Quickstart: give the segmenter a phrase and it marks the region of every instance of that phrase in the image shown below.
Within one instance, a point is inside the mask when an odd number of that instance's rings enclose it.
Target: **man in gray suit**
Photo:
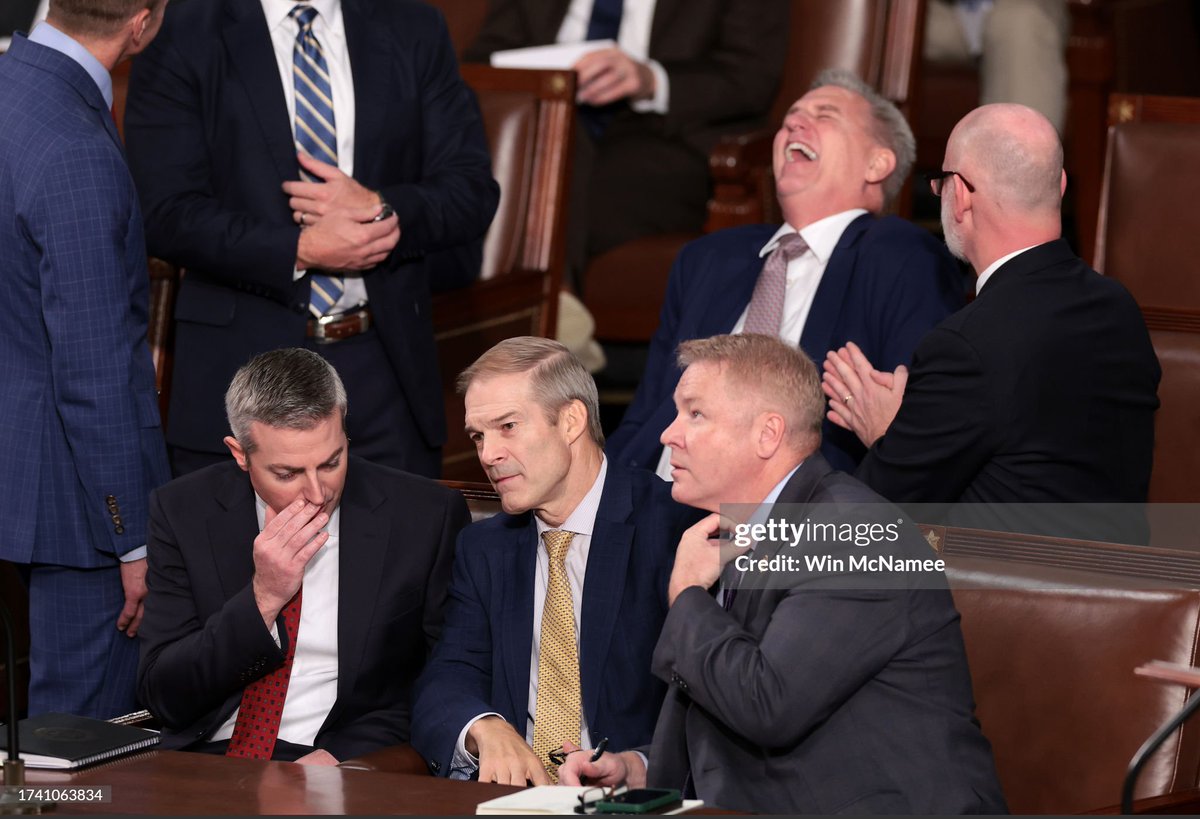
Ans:
[[[677,417],[662,435],[671,448],[675,500],[714,512],[689,530],[680,541],[668,592],[670,609],[654,654],[653,673],[671,684],[649,749],[603,755],[593,764],[589,755],[572,753],[560,770],[560,781],[677,788],[724,808],[764,813],[993,813],[1006,811],[988,743],[973,716],[973,698],[958,617],[935,554],[897,510],[852,477],[832,470],[818,452],[824,403],[815,367],[805,354],[769,336],[745,334],[685,342],[678,353],[684,372],[675,392]],[[879,569],[881,559],[903,562],[906,572]],[[866,570],[854,566],[863,557],[877,560]],[[732,530],[733,542],[718,539],[722,529]],[[787,527],[787,535],[771,534],[773,527]]]

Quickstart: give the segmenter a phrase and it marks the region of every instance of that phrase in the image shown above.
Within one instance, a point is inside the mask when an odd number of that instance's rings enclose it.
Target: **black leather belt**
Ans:
[[[365,332],[371,327],[371,313],[368,306],[355,311],[344,313],[324,316],[318,319],[308,319],[306,336],[313,339],[318,343],[329,343],[339,341]]]

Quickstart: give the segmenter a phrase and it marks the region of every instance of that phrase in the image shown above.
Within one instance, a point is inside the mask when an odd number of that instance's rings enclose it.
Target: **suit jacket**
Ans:
[[[1137,304],[1121,284],[1096,274],[1059,239],[1029,250],[997,268],[973,302],[941,323],[917,348],[902,404],[887,433],[874,444],[858,471],[858,477],[891,501],[1006,503],[1057,502],[1134,503],[1146,500],[1152,458],[1154,413],[1158,406],[1156,391],[1161,372]]]
[[[943,245],[923,230],[897,217],[878,218],[867,214],[853,221],[840,236],[817,289],[798,345],[820,366],[827,352],[854,340],[878,369],[889,370],[908,362],[924,334],[963,303],[956,266]],[[661,452],[659,437],[676,415],[672,395],[682,373],[674,359],[680,342],[730,332],[749,303],[764,261],[758,254],[777,229],[766,224],[722,230],[686,245],[673,265],[658,327],[653,338],[643,378],[618,430],[608,438],[607,451],[614,462],[654,470]],[[825,421],[821,453],[838,469],[852,470],[865,451],[855,436]]]
[[[150,253],[187,268],[175,311],[177,337],[168,442],[196,450],[219,451],[226,429],[220,394],[238,367],[258,352],[304,344],[310,279],[293,280],[298,230],[281,183],[299,178],[293,132],[267,26],[258,0],[177,0],[169,5],[161,33],[133,67],[125,124],[132,166],[144,204]],[[446,435],[430,312],[430,267],[467,254],[441,255],[483,237],[499,199],[483,128],[473,95],[459,77],[455,56],[440,12],[411,0],[343,0],[342,7],[356,102],[354,176],[362,185],[379,191],[397,212],[403,235],[388,259],[364,275],[374,323],[407,401],[429,446],[441,446]]]
[[[149,492],[169,478],[160,427],[153,368],[146,342],[148,283],[141,213],[116,129],[100,89],[82,66],[62,54],[17,35],[9,52],[0,59],[0,237],[6,320],[0,324],[0,513],[6,524],[0,538],[0,560],[91,568],[116,565],[116,557],[144,544]]]
[[[659,135],[680,138],[705,157],[722,134],[763,126],[779,83],[787,47],[788,2],[778,0],[656,0],[648,56],[662,64],[670,83],[669,113],[665,115],[646,115],[625,111],[617,115],[610,127],[619,132],[629,127],[643,127]],[[490,0],[487,15],[476,41],[463,53],[465,61],[486,62],[493,51],[554,43],[571,0]]]
[[[666,592],[676,546],[684,529],[698,518],[696,511],[672,502],[668,485],[648,472],[622,470],[610,462],[592,536],[583,594],[579,660],[583,711],[592,737],[608,737],[615,748],[648,743],[665,687],[649,673],[651,653],[666,611]],[[526,736],[533,625],[534,578],[539,541],[532,513],[515,516],[501,514],[466,528],[459,539],[444,635],[417,686],[412,742],[435,774],[448,775],[458,736],[469,720],[485,712],[499,712],[522,736]]]
[[[654,654],[654,674],[671,682],[649,754],[651,786],[682,788],[689,775],[699,797],[722,808],[778,814],[1006,812],[988,743],[972,714],[974,705],[958,615],[941,572],[892,575],[813,571],[776,574],[774,588],[750,588],[751,578],[745,576],[728,612],[700,587],[684,590],[670,609]],[[780,496],[770,518],[794,521],[844,519],[894,525],[900,513],[853,478],[833,470],[816,452],[797,469]],[[865,551],[852,543],[810,542],[804,549],[838,555],[878,552],[880,543],[895,557],[929,559],[936,557],[914,526],[905,523],[895,544],[881,538]],[[752,557],[771,557],[761,543]]]
[[[153,494],[150,527],[148,593],[140,635],[142,652],[138,675],[139,698],[164,725],[163,748],[183,748],[208,739],[238,707],[244,686],[283,664],[287,635],[279,618],[280,648],[264,627],[253,594],[253,541],[259,532],[254,493],[248,477],[234,462],[219,464],[179,478]],[[340,507],[337,699],[314,741],[340,760],[408,740],[411,686],[439,634],[456,535],[470,518],[461,495],[422,478],[351,457]]]

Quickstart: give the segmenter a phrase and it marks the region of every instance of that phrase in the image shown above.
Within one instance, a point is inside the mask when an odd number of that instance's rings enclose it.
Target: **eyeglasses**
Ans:
[[[617,787],[607,787],[598,786],[582,791],[578,797],[578,804],[574,808],[574,814],[592,815],[597,813],[597,804],[611,799],[616,792]]]
[[[933,195],[941,197],[945,180],[951,176],[956,175],[960,178],[969,192],[974,193],[975,188],[961,173],[951,170],[934,173],[927,173],[926,176],[930,184]]]

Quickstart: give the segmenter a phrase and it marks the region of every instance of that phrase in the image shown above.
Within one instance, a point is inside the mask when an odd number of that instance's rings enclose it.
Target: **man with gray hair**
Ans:
[[[717,232],[688,244],[677,257],[670,278],[660,320],[637,393],[607,449],[614,462],[656,470],[668,478],[670,453],[660,446],[659,436],[673,418],[672,392],[681,374],[673,356],[680,341],[723,333],[757,332],[775,335],[799,347],[815,361],[851,340],[865,347],[874,358],[892,367],[908,362],[921,336],[963,303],[959,275],[951,258],[928,232],[893,216],[880,217],[902,189],[916,155],[912,132],[895,106],[847,71],[825,71],[787,113],[774,141],[773,156],[775,188],[785,224],[745,226]],[[852,471],[866,450],[850,432],[826,423],[821,451],[835,468]]]
[[[501,499],[504,513],[465,529],[459,541],[443,638],[418,685],[412,743],[438,775],[520,785],[552,782],[562,752],[607,738],[622,747],[648,743],[666,686],[650,674],[650,656],[667,608],[666,594],[675,543],[696,513],[671,501],[669,486],[648,472],[626,470],[605,460],[596,386],[588,372],[561,343],[543,338],[508,338],[485,353],[460,376],[458,386],[465,395],[466,433],[475,443],[480,462]]]
[[[678,353],[684,372],[674,393],[677,416],[661,437],[672,450],[673,498],[712,513],[688,530],[679,543],[668,588],[670,607],[653,655],[653,673],[670,684],[648,753],[571,754],[562,769],[563,782],[676,788],[726,809],[774,814],[949,814],[1006,812],[988,743],[973,716],[973,699],[959,619],[936,556],[914,525],[856,479],[834,470],[818,452],[823,404],[816,367],[804,353],[769,335],[739,334],[685,342]],[[856,569],[854,559],[867,556],[905,561],[905,571]],[[823,534],[852,526],[853,540]],[[785,536],[764,534],[774,525],[792,533]]]
[[[410,689],[440,631],[456,536],[470,518],[462,496],[431,481],[348,455],[345,428],[347,395],[335,368],[316,352],[284,348],[259,355],[238,370],[226,394],[225,405],[233,435],[224,439],[235,461],[207,467],[163,486],[150,500],[149,585],[137,687],[142,701],[164,725],[162,747],[326,765],[409,739]]]
[[[949,137],[942,172],[931,179],[934,193],[941,197],[943,230],[950,250],[978,271],[976,300],[931,331],[914,354],[912,371],[883,364],[854,344],[827,356],[824,388],[830,404],[829,418],[859,436],[871,448],[857,475],[875,490],[896,502],[1055,503],[1140,503],[1146,501],[1151,467],[1159,366],[1138,306],[1122,285],[1091,270],[1061,239],[1060,206],[1066,184],[1062,145],[1050,121],[1029,107],[996,103],[976,109],[961,120]],[[1053,532],[1065,536],[1128,540],[1145,534],[1081,519]]]

